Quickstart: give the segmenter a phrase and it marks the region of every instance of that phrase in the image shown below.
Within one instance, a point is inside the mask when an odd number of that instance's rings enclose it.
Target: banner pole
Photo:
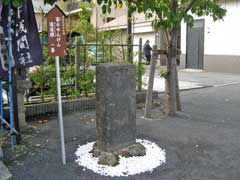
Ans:
[[[0,80],[0,111],[1,125],[1,131],[3,136],[5,134],[4,129],[4,114],[3,99],[3,91],[2,84],[2,80]]]
[[[8,70],[9,88],[9,107],[10,125],[10,139],[11,147],[14,147],[14,143],[13,126],[13,109],[12,86],[12,70],[11,72],[12,64],[12,45],[11,28],[11,2],[10,0],[8,7],[8,39]]]
[[[59,56],[56,56],[55,59],[56,75],[57,86],[58,102],[58,114],[60,126],[60,130],[61,146],[62,158],[62,162],[65,166],[66,162],[65,148],[64,133],[63,120],[62,107],[61,90],[61,84],[60,73]]]

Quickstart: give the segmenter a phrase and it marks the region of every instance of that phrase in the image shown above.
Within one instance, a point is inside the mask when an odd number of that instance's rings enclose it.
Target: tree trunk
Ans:
[[[166,78],[166,91],[165,89],[166,95],[166,115],[171,116],[175,116],[176,114],[176,94],[177,90],[176,74],[176,58],[177,52],[176,54],[177,40],[177,29],[175,28],[173,28],[170,33],[171,38],[168,51],[167,70],[168,74]]]
[[[179,84],[178,73],[177,68],[175,65],[176,73],[175,77],[176,79],[176,104],[177,108],[176,106],[177,110],[178,111],[182,111],[181,103],[180,94],[179,88]]]

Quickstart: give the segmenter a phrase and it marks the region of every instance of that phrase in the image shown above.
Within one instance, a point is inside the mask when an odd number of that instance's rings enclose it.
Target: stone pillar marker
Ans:
[[[96,111],[97,141],[96,145],[99,150],[104,152],[111,153],[115,152],[124,148],[132,145],[136,143],[136,94],[135,71],[135,66],[130,64],[106,63],[97,66],[96,71]]]
[[[26,120],[25,116],[26,108],[24,104],[24,96],[25,90],[30,89],[32,85],[31,81],[21,79],[17,79],[17,95],[18,109],[18,113],[19,123],[20,129],[25,129],[27,126]]]

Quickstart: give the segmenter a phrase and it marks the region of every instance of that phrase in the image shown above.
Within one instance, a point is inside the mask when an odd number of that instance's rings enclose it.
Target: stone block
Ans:
[[[99,158],[98,160],[98,164],[109,166],[114,167],[118,165],[119,163],[119,159],[118,155],[113,154],[109,153],[108,153],[102,152],[104,153],[101,153]]]
[[[96,71],[96,110],[97,142],[97,146],[101,151],[108,152],[113,152],[133,144],[136,142],[136,96],[135,73],[135,66],[129,64],[108,63],[97,66]]]

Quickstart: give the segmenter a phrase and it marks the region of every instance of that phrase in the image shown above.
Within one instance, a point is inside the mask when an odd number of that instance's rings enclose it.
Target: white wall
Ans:
[[[39,32],[40,31],[42,31],[42,21],[44,18],[43,24],[44,22],[44,30],[46,30],[46,18],[44,17],[52,7],[52,6],[48,4],[44,4],[44,1],[42,0],[33,0],[32,3],[33,1],[33,5],[35,13],[36,20]]]
[[[146,33],[140,33],[134,34],[134,45],[138,45],[139,45],[139,39],[142,38],[142,40],[143,46],[144,44],[146,41],[147,40],[151,41],[150,42],[151,48],[155,43],[155,33],[153,32],[150,32]],[[134,46],[133,51],[135,53],[139,51],[139,47],[135,46]],[[138,56],[135,56],[134,59],[134,61],[137,61],[138,60]]]
[[[240,1],[235,0],[237,1],[231,1],[227,3],[223,3],[223,7],[227,9],[227,13],[222,22],[222,20],[215,22],[209,17],[203,17],[199,19],[205,18],[205,34],[204,43],[205,47],[204,49],[205,55],[240,55],[240,25],[239,21],[240,17]],[[182,25],[181,35],[182,37],[181,46],[183,54],[186,54],[186,25],[184,22]]]
[[[151,24],[151,22],[144,22],[142,23],[138,23],[134,24],[133,30],[131,30],[135,33],[147,33],[155,31],[154,30]]]
[[[46,14],[52,7],[52,6],[48,4],[44,4],[44,1],[42,0],[33,0],[33,2],[32,0],[35,12],[39,12],[39,13],[43,10]]]

